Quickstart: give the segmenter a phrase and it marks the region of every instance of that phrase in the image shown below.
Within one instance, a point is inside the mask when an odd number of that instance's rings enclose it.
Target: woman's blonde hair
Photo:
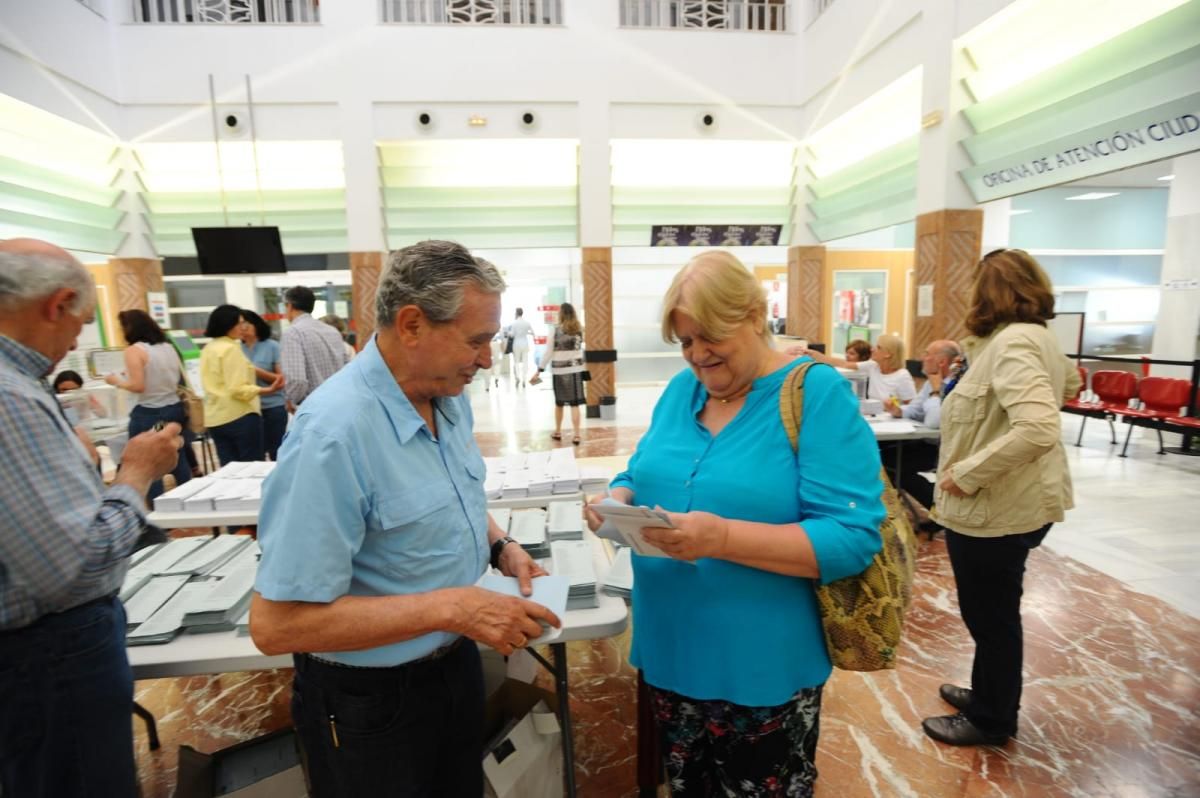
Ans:
[[[705,339],[716,342],[728,339],[739,326],[748,321],[755,325],[755,331],[769,344],[772,340],[767,323],[767,306],[765,290],[739,259],[726,251],[714,250],[697,255],[676,274],[664,298],[661,326],[663,340],[668,343],[677,343],[672,314],[676,310],[686,314],[698,324]]]
[[[1048,276],[1032,256],[1020,249],[1001,249],[990,252],[981,259],[971,287],[969,306],[965,323],[970,333],[985,338],[1002,324],[1015,322],[1045,325],[1047,320],[1054,318],[1054,298],[1052,286]]]
[[[891,365],[897,368],[904,368],[906,364],[905,355],[905,346],[903,341],[899,336],[888,334],[882,334],[875,343],[875,346],[887,352],[890,356]]]
[[[567,302],[560,303],[558,322],[558,326],[560,330],[570,335],[583,335],[583,330],[573,306]]]

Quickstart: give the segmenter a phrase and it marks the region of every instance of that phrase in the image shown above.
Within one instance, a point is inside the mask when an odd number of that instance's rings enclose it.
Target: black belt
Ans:
[[[301,655],[322,665],[345,669],[375,671],[402,670],[411,666],[432,662],[443,658],[456,650],[467,638],[460,636],[453,641],[436,649],[432,652],[422,657],[392,666],[374,666],[352,665],[323,658],[313,654],[303,654]]]

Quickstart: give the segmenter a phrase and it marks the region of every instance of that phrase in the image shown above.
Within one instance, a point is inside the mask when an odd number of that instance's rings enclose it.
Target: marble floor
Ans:
[[[1090,422],[1081,448],[1072,446],[1080,419],[1064,415],[1064,433],[1076,487],[1077,506],[1030,558],[1026,586],[1026,680],[1020,736],[1003,748],[955,749],[935,744],[920,733],[920,718],[950,711],[937,697],[937,684],[968,678],[972,646],[957,613],[952,577],[942,541],[923,541],[901,665],[894,673],[870,674],[835,673],[825,692],[819,760],[818,797],[1009,798],[1182,798],[1200,795],[1200,539],[1196,536],[1200,501],[1200,459],[1158,454],[1154,434],[1135,435],[1128,458],[1118,458],[1104,425]],[[138,763],[146,798],[171,796],[179,744],[211,752],[288,723],[289,670],[141,681],[136,685],[138,701],[156,714],[164,748],[151,754],[140,722],[135,723]],[[610,640],[569,644],[579,796],[602,798],[636,795],[634,745],[636,677],[627,664],[628,633]],[[470,386],[480,446],[487,454],[549,448],[554,406],[548,389],[502,386],[486,391],[478,384]],[[633,451],[661,388],[621,385],[617,421],[585,420],[579,456],[627,455]]]

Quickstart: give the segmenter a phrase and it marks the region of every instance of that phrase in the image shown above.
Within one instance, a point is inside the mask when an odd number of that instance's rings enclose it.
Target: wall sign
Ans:
[[[651,231],[651,246],[729,247],[742,246],[774,246],[778,244],[782,225],[771,225],[752,224],[748,225],[653,225]]]
[[[960,171],[977,202],[985,202],[1169,157],[1200,149],[1200,92],[1096,126]]]

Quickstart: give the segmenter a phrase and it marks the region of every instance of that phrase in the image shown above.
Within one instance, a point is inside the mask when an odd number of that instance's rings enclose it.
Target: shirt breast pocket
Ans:
[[[956,386],[950,395],[943,403],[943,420],[958,424],[976,424],[986,416],[989,386],[985,385],[967,383]]]
[[[401,576],[410,577],[431,573],[441,567],[438,561],[456,557],[460,554],[462,532],[453,501],[453,493],[447,485],[429,484],[387,497],[379,501],[376,512],[379,529],[379,542],[385,556],[387,569]]]

